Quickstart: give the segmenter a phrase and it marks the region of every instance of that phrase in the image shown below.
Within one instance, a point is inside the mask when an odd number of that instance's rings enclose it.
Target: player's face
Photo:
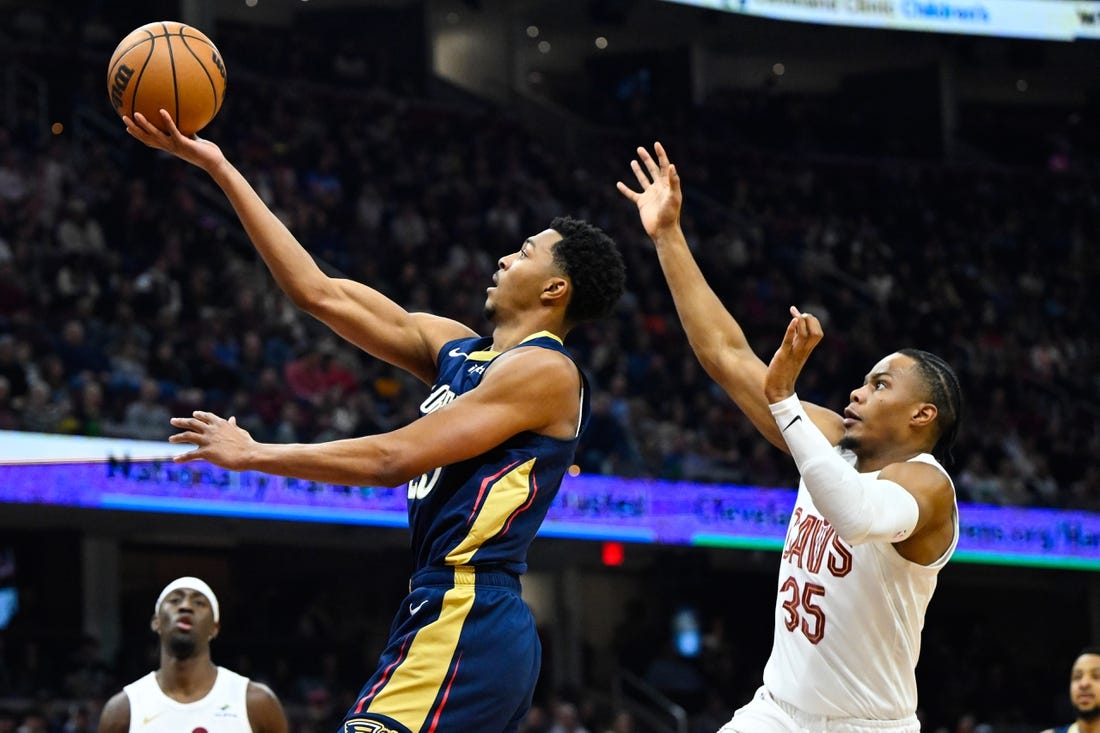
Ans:
[[[1071,676],[1070,690],[1071,702],[1079,717],[1089,719],[1100,716],[1100,655],[1092,654],[1084,654],[1077,659],[1072,669]]]
[[[196,590],[181,588],[173,591],[165,597],[153,622],[153,629],[169,647],[175,656],[183,658],[193,655],[196,650],[209,642],[217,633],[217,625],[214,620],[212,608],[206,596]]]
[[[485,312],[487,318],[492,319],[504,310],[524,310],[536,306],[547,279],[558,272],[553,260],[553,246],[563,238],[554,229],[548,229],[524,240],[517,251],[498,259],[498,269],[493,276],[494,284],[487,289]]]
[[[856,449],[874,444],[882,444],[901,439],[917,408],[923,404],[923,384],[920,378],[915,361],[909,357],[895,353],[886,357],[871,370],[862,386],[851,392],[849,405],[844,412],[845,435],[843,441],[848,446]]]

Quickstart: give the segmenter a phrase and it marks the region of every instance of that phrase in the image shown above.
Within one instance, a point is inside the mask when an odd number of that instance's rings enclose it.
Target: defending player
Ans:
[[[709,287],[692,256],[679,224],[682,196],[678,174],[658,142],[655,159],[640,147],[632,167],[642,191],[618,183],[619,190],[638,207],[641,222],[653,241],[690,344],[704,367],[769,441],[792,455],[802,476],[780,563],[773,647],[759,692],[721,730],[725,733],[793,733],[809,729],[846,732],[919,732],[915,673],[925,610],[935,588],[937,574],[950,558],[958,539],[958,520],[953,483],[932,452],[949,449],[956,433],[962,397],[955,374],[942,360],[927,352],[907,349],[889,354],[873,367],[842,415],[797,399],[794,382],[823,333],[817,318],[793,308],[784,340],[768,365],[754,354],[742,330]]]
[[[382,660],[345,719],[347,733],[442,731],[513,731],[529,707],[542,658],[534,622],[520,594],[519,575],[526,571],[526,553],[572,461],[579,435],[588,417],[589,396],[584,377],[563,346],[564,337],[576,324],[608,314],[624,289],[624,266],[614,242],[596,227],[568,218],[555,219],[551,227],[522,241],[516,251],[501,258],[486,296],[485,311],[494,326],[491,337],[480,337],[460,322],[424,313],[409,313],[380,293],[360,283],[327,277],[214,144],[181,136],[163,111],[166,135],[141,118],[125,120],[129,133],[149,146],[166,150],[204,169],[224,191],[275,279],[296,304],[369,353],[410,372],[433,387],[420,407],[421,418],[391,433],[311,445],[259,445],[234,422],[203,412],[171,421],[184,431],[171,439],[198,446],[182,460],[203,459],[234,470],[253,470],[337,484],[393,486],[407,481],[414,567],[410,593],[398,610]]]

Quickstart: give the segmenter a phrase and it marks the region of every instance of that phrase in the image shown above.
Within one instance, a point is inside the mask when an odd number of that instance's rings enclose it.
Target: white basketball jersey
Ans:
[[[222,667],[218,667],[216,681],[209,693],[202,699],[189,703],[178,702],[166,696],[160,688],[154,671],[123,688],[131,705],[129,733],[253,733],[248,719],[246,698],[249,679]]]
[[[917,705],[915,670],[926,609],[936,586],[938,573],[956,549],[959,533],[957,503],[955,508],[953,539],[948,549],[934,564],[923,566],[904,559],[890,543],[866,543],[852,547],[840,539],[815,506],[802,481],[787,532],[779,572],[773,648],[764,671],[764,685],[773,696],[813,715],[892,721],[914,715]],[[932,455],[922,454],[912,459],[944,469]],[[856,457],[849,451],[839,452],[853,466]],[[878,471],[862,475],[877,477]]]

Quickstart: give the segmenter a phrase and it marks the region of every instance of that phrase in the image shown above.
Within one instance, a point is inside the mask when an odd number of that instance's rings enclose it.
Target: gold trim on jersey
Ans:
[[[564,345],[562,338],[549,331],[544,330],[530,335],[522,340],[519,345],[521,345],[526,342],[541,337],[545,337],[550,338],[558,342],[559,344]]]
[[[445,563],[449,565],[466,565],[484,542],[499,534],[516,511],[529,501],[531,493],[531,475],[537,458],[532,458],[494,480],[490,478],[485,481],[492,480],[492,484],[487,486],[487,495],[479,502],[481,508],[475,507],[477,515],[465,538],[446,556]]]
[[[489,361],[500,355],[500,352],[490,349],[485,349],[472,352],[466,354],[466,360],[471,361]],[[548,331],[543,330],[530,335],[519,342],[516,346],[520,346],[529,341],[541,337],[546,337],[554,340],[563,345],[563,340],[558,336]]]
[[[448,675],[462,629],[475,600],[475,587],[472,581],[473,568],[455,568],[456,584],[443,595],[442,606],[438,618],[417,631],[406,656],[396,668],[391,677],[367,708],[368,712],[383,714],[400,722],[414,732],[421,730]],[[471,575],[470,582],[459,583],[459,575]]]

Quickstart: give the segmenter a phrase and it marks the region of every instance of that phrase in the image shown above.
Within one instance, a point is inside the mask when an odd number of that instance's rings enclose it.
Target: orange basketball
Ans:
[[[108,68],[107,85],[110,102],[118,114],[133,117],[134,112],[141,112],[153,125],[161,126],[160,108],[169,111],[182,134],[192,135],[203,128],[214,118],[223,103],[226,84],[226,70],[220,54],[211,40],[195,28],[173,21],[160,21],[141,26],[127,35],[113,52]]]

